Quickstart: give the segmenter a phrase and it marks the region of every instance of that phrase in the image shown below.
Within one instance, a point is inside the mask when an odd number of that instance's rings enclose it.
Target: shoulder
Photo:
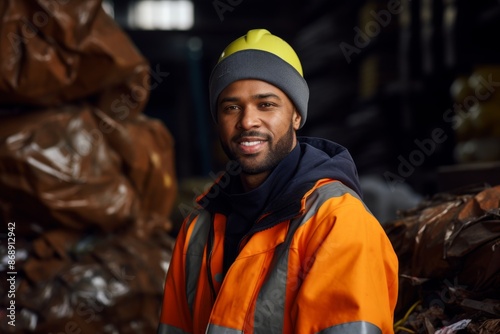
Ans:
[[[362,225],[364,229],[366,228],[379,230],[381,226],[377,219],[373,215],[365,204],[356,192],[341,182],[333,180],[324,179],[317,182],[313,188],[304,196],[302,205],[303,219],[303,224],[310,223],[312,229],[319,224],[325,224],[330,226],[332,229],[334,225],[346,225],[351,228],[355,229]]]
[[[365,209],[369,211],[364,204],[358,193],[340,181],[329,179],[323,179],[316,182],[316,184],[305,194],[303,199],[304,209],[308,211],[312,209],[317,208],[326,204],[330,206],[335,205],[358,205],[365,207]]]

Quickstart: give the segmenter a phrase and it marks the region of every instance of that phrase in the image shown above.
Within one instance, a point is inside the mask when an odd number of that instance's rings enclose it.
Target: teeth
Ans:
[[[250,142],[241,142],[241,145],[246,146],[252,146],[257,145],[263,142],[261,141],[252,141]]]

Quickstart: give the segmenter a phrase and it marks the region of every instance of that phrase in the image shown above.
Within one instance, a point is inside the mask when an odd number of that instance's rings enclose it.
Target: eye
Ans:
[[[222,110],[227,113],[236,111],[240,109],[238,105],[225,105],[227,106],[223,106]]]
[[[276,106],[274,103],[268,102],[261,102],[260,104],[259,102],[259,107],[263,109],[268,109],[272,108]]]

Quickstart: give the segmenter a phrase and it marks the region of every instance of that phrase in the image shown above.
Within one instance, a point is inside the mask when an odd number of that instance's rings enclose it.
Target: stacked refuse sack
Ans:
[[[3,278],[0,293],[0,332],[5,333],[152,333],[158,322],[164,282],[173,244],[171,214],[177,191],[177,183],[174,165],[174,142],[170,132],[161,121],[146,116],[143,112],[153,85],[160,85],[167,75],[160,69],[150,65],[115,22],[103,11],[101,1],[25,1],[8,1],[0,7],[0,145],[0,222],[2,238],[0,270],[4,278],[14,275],[13,284],[6,284]],[[15,326],[7,321],[5,310],[15,304]]]
[[[452,193],[439,193],[424,201],[417,208],[400,213],[400,218],[384,226],[399,258],[400,267],[399,296],[395,314],[395,333],[432,333],[446,326],[457,326],[461,333],[474,333],[487,334],[500,332],[500,186],[481,185],[468,187]]]

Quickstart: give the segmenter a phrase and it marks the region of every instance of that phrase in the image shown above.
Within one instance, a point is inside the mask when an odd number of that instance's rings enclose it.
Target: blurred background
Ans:
[[[500,193],[500,39],[500,1],[449,0],[291,1],[239,0],[1,0],[0,7],[0,203],[1,277],[16,276],[12,282],[2,278],[0,330],[9,333],[155,333],[165,276],[177,230],[199,194],[226,165],[208,107],[208,77],[225,45],[253,28],[264,28],[290,43],[299,55],[310,90],[308,120],[298,135],[317,136],[336,141],[349,149],[357,166],[366,204],[388,232],[401,261],[401,296],[396,314],[403,331],[427,332],[458,319],[457,315],[475,311],[469,333],[498,333],[500,290],[499,223]],[[410,311],[418,312],[419,320],[408,325]]]
[[[459,174],[466,167],[449,169],[449,165],[497,161],[500,157],[498,94],[497,89],[500,76],[498,43],[493,36],[500,30],[500,9],[498,1],[484,1],[477,3],[466,1],[344,1],[333,4],[326,1],[222,1],[105,1],[104,5],[154,67],[158,66],[170,76],[152,91],[144,113],[163,120],[175,138],[176,168],[180,180],[196,177],[204,177],[223,168],[224,157],[220,150],[208,109],[207,84],[210,72],[222,50],[231,41],[253,28],[265,28],[288,41],[298,53],[311,91],[308,120],[299,135],[318,136],[333,140],[347,147],[353,156],[366,189],[365,198],[382,220],[393,218],[395,209],[413,205],[422,197],[470,183],[498,182],[498,167],[472,165],[467,175]]]

